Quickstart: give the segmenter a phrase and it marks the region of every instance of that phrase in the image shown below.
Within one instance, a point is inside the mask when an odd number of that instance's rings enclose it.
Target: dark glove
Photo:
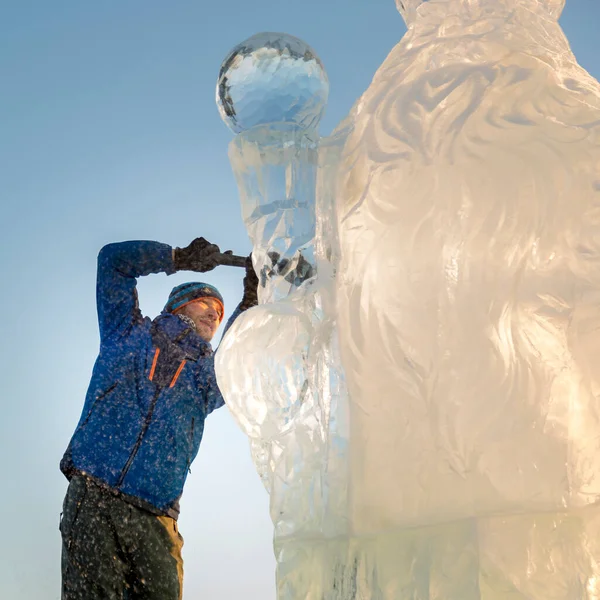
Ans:
[[[220,248],[216,245],[212,244],[203,238],[199,237],[192,241],[186,248],[174,248],[174,266],[177,271],[183,270],[199,272],[206,272],[215,268],[219,263]]]
[[[243,297],[240,306],[241,310],[245,310],[258,304],[258,284],[259,282],[252,263],[252,255],[250,254],[246,260],[246,273],[243,281],[244,291]]]

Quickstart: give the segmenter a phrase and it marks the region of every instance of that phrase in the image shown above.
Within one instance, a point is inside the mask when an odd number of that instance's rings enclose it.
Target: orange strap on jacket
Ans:
[[[154,356],[149,376],[149,380],[152,382],[155,371],[159,354],[160,354],[160,348],[157,347]]]
[[[184,360],[183,360],[180,365],[171,382],[169,386],[171,388],[174,386],[177,380],[185,365],[186,361]]]

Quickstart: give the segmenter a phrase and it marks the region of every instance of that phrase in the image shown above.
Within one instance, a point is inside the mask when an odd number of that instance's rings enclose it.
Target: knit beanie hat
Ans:
[[[217,289],[213,286],[209,284],[200,282],[190,282],[176,286],[171,292],[164,308],[165,311],[172,313],[193,301],[201,298],[208,297],[216,299],[220,304],[222,313],[221,321],[224,313],[224,302],[223,298]]]

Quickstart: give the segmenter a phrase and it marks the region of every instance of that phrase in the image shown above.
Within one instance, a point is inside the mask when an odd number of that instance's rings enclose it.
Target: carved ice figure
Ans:
[[[409,28],[335,135],[320,144],[313,273],[294,287],[288,287],[239,319],[223,342],[217,358],[219,381],[229,405],[252,440],[257,462],[270,493],[278,564],[279,599],[444,600],[591,600],[600,598],[600,202],[600,85],[578,65],[557,22],[564,0],[396,0]],[[251,147],[239,140],[232,143],[232,159],[242,193],[266,154],[263,141]],[[278,162],[317,164],[316,147],[295,138],[280,146]],[[265,283],[278,272],[256,263]],[[297,267],[301,252],[296,247],[290,269]],[[237,374],[227,366],[234,363],[243,367]]]
[[[600,322],[599,220],[600,150],[600,86],[578,66],[556,21],[562,2],[540,0],[431,0],[424,3],[398,0],[402,11],[413,17],[408,34],[387,58],[356,108],[340,171],[339,207],[341,250],[339,326],[343,359],[351,394],[353,438],[370,440],[353,455],[353,522],[362,532],[500,511],[547,510],[592,504],[600,493],[600,437],[597,389],[600,366],[595,357],[600,338],[593,323]]]
[[[599,401],[600,299],[600,85],[578,66],[556,20],[564,2],[537,0],[431,0],[427,2],[399,2],[410,30],[379,70],[351,116],[353,128],[345,146],[338,182],[341,259],[338,281],[340,346],[350,395],[351,519],[354,534],[367,536],[408,527],[454,522],[480,517],[466,554],[478,549],[471,594],[456,592],[460,598],[485,597],[487,587],[513,590],[516,598],[586,598],[598,575],[597,521],[596,511],[576,513],[600,499],[600,405]],[[537,513],[538,518],[491,519],[491,515]],[[501,539],[503,527],[514,538],[508,545]],[[569,509],[568,516],[549,515]],[[547,556],[535,556],[546,545]]]

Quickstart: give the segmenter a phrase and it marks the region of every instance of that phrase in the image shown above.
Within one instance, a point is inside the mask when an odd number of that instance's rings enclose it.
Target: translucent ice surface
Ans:
[[[316,128],[326,105],[329,87],[327,76],[320,60],[311,48],[301,40],[287,34],[265,32],[253,36],[232,49],[222,64],[217,83],[217,104],[223,120],[236,134],[258,125],[279,123],[302,129]]]
[[[256,461],[271,496],[280,599],[443,600],[592,600],[600,598],[600,231],[600,85],[578,65],[557,22],[563,0],[396,0],[409,28],[337,132],[319,143],[318,152],[306,152],[306,136],[279,139],[291,172],[316,171],[315,221],[312,239],[302,239],[302,249],[314,256],[312,275],[276,295],[263,293],[260,306],[245,313],[227,334],[216,357],[219,383],[232,410],[251,439]],[[232,160],[244,203],[252,196],[244,189],[248,169],[261,181],[263,147],[275,147],[275,132],[233,141]],[[272,237],[267,244],[294,247],[294,228],[289,226],[283,240]],[[263,273],[267,250],[254,266]],[[262,285],[279,276],[271,269]]]

